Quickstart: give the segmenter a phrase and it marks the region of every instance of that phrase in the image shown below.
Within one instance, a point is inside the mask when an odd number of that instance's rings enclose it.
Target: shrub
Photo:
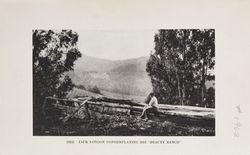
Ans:
[[[94,93],[101,94],[101,92],[97,86],[95,86],[89,90]]]
[[[76,88],[86,90],[86,88],[82,85],[75,85]]]

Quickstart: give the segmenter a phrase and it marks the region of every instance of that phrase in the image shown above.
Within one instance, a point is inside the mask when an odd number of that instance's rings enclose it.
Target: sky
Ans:
[[[89,31],[76,31],[79,35],[78,47],[82,54],[85,55],[94,57],[99,58],[114,60],[120,60],[132,58],[137,58],[143,56],[149,56],[150,52],[154,49],[154,36],[157,30],[112,30],[108,31],[100,30],[91,30]]]

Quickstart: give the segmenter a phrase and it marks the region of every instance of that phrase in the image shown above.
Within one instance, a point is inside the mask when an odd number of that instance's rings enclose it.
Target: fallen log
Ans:
[[[143,107],[148,104],[136,102],[129,100],[112,99],[104,97],[98,98],[89,98],[87,97],[75,99],[68,100],[70,99],[62,99],[51,97],[47,97],[47,99],[51,99],[52,100],[65,102],[67,106],[72,106],[71,103],[78,103],[79,107],[77,111],[76,111],[71,115],[64,119],[65,123],[69,118],[73,117],[82,106],[81,105],[82,102],[86,101],[85,103],[89,106],[96,106],[103,107],[102,109],[106,108],[110,108],[110,110],[117,111],[118,113],[119,109],[124,109],[133,112],[133,111],[142,112],[143,108]],[[167,105],[159,104],[159,114],[163,116],[174,116],[178,117],[178,116],[182,117],[186,117],[201,120],[214,120],[215,116],[214,117],[215,113],[214,109],[209,108],[205,108],[188,106]],[[87,101],[85,100],[88,99]],[[104,110],[102,111],[105,112]]]
[[[163,104],[159,104],[159,108],[162,109],[166,110],[170,110],[187,111],[204,112],[214,112],[214,110],[213,108],[209,108],[197,107],[191,106],[175,105]],[[97,102],[101,102],[116,103],[120,105],[124,105],[139,106],[145,106],[148,104],[144,103],[136,102],[132,100],[115,99],[113,99],[105,97],[101,97],[99,98],[91,98],[90,101]],[[82,100],[81,98],[78,99]]]
[[[189,117],[195,119],[206,119],[211,120],[209,119],[214,119],[214,113],[210,112],[206,112],[200,113],[202,112],[188,111],[178,111],[171,109],[172,110],[167,109],[163,109],[159,108],[159,110],[158,114],[168,116],[168,115],[175,116]],[[98,102],[88,101],[87,104],[96,106],[107,107],[111,108],[115,111],[120,108],[121,109],[126,109],[132,111],[137,111],[142,112],[143,108],[142,106],[136,106],[120,105],[114,104],[116,103]]]
[[[90,101],[99,102],[108,102],[120,104],[131,105],[138,105],[138,102],[132,100],[126,99],[118,99],[114,98],[102,97],[91,97]],[[75,98],[78,100],[83,100],[87,97],[77,97],[79,98]]]

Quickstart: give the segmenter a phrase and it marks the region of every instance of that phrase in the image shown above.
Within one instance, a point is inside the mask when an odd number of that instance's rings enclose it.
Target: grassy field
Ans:
[[[139,96],[133,95],[123,94],[101,90],[101,94],[98,94],[91,92],[90,91],[76,88],[74,88],[68,95],[67,97],[70,98],[72,98],[80,96],[86,96],[99,97],[103,96],[111,98],[122,99],[126,99],[133,100],[139,102],[143,102],[146,98],[146,96]]]
[[[102,90],[103,97],[104,96],[109,97],[109,98],[124,99],[133,100],[139,102],[144,102],[146,98],[146,96],[137,96],[135,95],[121,94],[113,92],[106,91]]]

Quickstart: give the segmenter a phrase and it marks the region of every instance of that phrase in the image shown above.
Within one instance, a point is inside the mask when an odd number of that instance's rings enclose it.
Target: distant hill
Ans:
[[[100,90],[130,95],[145,96],[152,90],[150,79],[146,72],[146,64],[148,57],[142,57],[133,59],[121,60],[117,60],[115,61],[91,57],[84,55],[83,57],[76,61],[74,69],[76,70],[69,72],[69,76],[70,76],[74,84],[78,85],[82,85],[87,88],[90,87],[97,86]]]
[[[92,57],[84,55],[76,61],[74,67],[75,71],[80,72],[107,72],[114,68],[115,62],[115,61],[108,60],[99,58]]]

